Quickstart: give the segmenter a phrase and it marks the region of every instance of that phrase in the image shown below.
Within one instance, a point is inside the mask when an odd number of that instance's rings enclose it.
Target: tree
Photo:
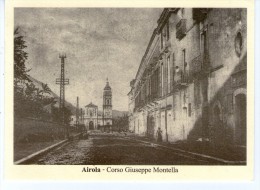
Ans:
[[[52,121],[57,122],[61,122],[61,115],[59,110],[60,109],[54,106],[52,106],[52,110],[51,113],[52,117]]]
[[[23,36],[20,33],[20,27],[17,27],[14,32],[14,77],[15,81],[18,80],[26,80],[30,81],[27,74],[26,74],[29,70],[26,69],[25,63],[28,57],[28,53],[23,49],[27,48],[26,43]]]
[[[116,130],[120,132],[123,131],[127,131],[128,129],[128,118],[127,114],[125,114],[123,115],[113,119],[113,122],[114,130]]]
[[[63,122],[62,119],[62,110],[59,110],[59,108],[53,106],[52,109],[52,119],[53,121],[62,123]],[[71,116],[72,114],[71,110],[67,107],[64,107],[64,123],[65,125],[69,125]]]
[[[33,83],[28,84],[27,82],[26,85],[25,94],[26,94],[28,98],[33,99],[34,98],[34,94],[37,93],[37,89],[38,90]]]
[[[44,93],[48,94],[52,94],[50,93],[52,92],[47,83],[46,84],[42,83],[42,88],[39,92],[40,95],[41,93],[41,98],[42,98]]]
[[[68,107],[64,107],[64,123],[68,125],[69,125],[72,113],[70,109]]]
[[[50,105],[51,104],[52,105],[56,103],[57,102],[54,97],[46,97],[48,98],[43,98],[42,101],[43,106]]]

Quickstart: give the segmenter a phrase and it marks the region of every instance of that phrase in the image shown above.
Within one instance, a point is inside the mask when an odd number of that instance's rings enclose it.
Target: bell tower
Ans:
[[[103,126],[110,126],[111,128],[112,124],[112,91],[108,81],[108,80],[107,78],[105,89],[104,87],[103,96]]]

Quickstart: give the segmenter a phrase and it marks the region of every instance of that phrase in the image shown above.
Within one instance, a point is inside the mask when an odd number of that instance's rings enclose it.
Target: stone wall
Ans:
[[[57,123],[46,121],[36,119],[28,118],[21,118],[15,117],[14,122],[14,143],[29,142],[48,141],[60,139],[65,139],[65,128]]]

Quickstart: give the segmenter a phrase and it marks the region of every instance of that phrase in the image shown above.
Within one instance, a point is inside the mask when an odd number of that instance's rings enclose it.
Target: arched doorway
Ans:
[[[89,124],[89,130],[94,130],[94,125],[93,121],[90,121]]]
[[[247,119],[246,116],[247,112],[246,107],[246,95],[244,94],[237,94],[235,97],[235,116],[236,120],[235,131],[236,143],[240,145],[246,145],[246,129],[247,131],[246,124]]]

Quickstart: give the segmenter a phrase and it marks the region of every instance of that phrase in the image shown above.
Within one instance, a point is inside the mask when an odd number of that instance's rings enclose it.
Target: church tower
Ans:
[[[109,128],[109,130],[111,130],[112,124],[112,91],[108,81],[108,78],[106,84],[106,85],[103,92],[103,126],[108,126]]]

